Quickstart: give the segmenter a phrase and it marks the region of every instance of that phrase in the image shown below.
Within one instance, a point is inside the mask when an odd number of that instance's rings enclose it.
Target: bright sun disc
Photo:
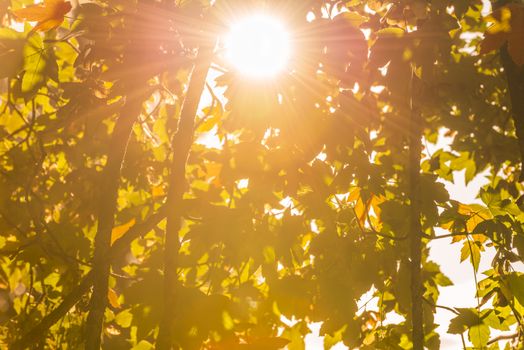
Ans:
[[[256,78],[269,78],[285,68],[290,54],[290,48],[289,37],[284,27],[278,20],[266,15],[258,15],[249,17],[233,25],[229,34],[226,39],[226,57],[231,64],[242,74]]]

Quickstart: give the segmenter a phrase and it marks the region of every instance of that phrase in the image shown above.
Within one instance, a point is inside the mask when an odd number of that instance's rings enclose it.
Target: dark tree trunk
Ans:
[[[116,123],[110,144],[107,164],[102,173],[99,198],[98,225],[95,240],[95,247],[93,262],[93,292],[91,297],[86,327],[86,350],[96,350],[100,349],[102,331],[105,309],[107,305],[108,283],[110,268],[110,263],[107,258],[111,244],[111,233],[114,226],[114,216],[116,211],[118,191],[120,180],[120,171],[125,154],[132,127],[141,112],[142,99],[137,96],[130,97],[128,96]]]
[[[411,298],[412,332],[413,350],[423,350],[424,344],[423,309],[423,299],[421,269],[422,247],[422,231],[420,218],[421,202],[420,172],[421,152],[421,124],[419,112],[414,105],[414,85],[416,79],[412,73],[410,93],[410,111],[409,134],[408,191],[410,206],[409,231],[410,241],[411,277]]]
[[[167,197],[167,219],[165,235],[164,262],[164,314],[160,326],[156,349],[163,350],[173,349],[171,347],[179,348],[178,342],[174,339],[173,334],[177,317],[176,312],[178,281],[177,274],[179,251],[180,247],[179,234],[182,222],[182,207],[183,195],[186,189],[186,163],[193,141],[195,119],[202,92],[205,86],[215,44],[208,43],[200,48],[191,77],[187,93],[181,111],[177,131],[173,139],[173,150],[169,180],[169,187]]]

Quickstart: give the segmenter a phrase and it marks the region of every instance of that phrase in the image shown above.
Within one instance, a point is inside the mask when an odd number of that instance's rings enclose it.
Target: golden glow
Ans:
[[[267,15],[256,15],[245,18],[232,26],[230,32],[226,38],[226,57],[230,64],[241,74],[255,78],[269,78],[280,72],[286,67],[290,54],[290,43],[289,36],[284,26],[278,20]]]

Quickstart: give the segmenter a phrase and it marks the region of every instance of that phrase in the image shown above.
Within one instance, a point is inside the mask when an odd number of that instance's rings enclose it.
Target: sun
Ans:
[[[290,44],[289,35],[284,25],[278,19],[265,14],[260,14],[247,17],[232,25],[225,41],[226,54],[226,58],[236,71],[246,76],[259,79],[269,78],[273,77],[285,69],[290,56],[291,49]]]

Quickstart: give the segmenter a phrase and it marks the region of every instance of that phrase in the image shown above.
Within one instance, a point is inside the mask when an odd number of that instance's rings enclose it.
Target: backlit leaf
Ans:
[[[20,19],[23,19],[29,21],[34,21],[38,22],[33,29],[45,32],[55,28],[61,25],[64,19],[64,17],[72,8],[70,1],[58,0],[44,0],[43,4],[34,5],[13,11],[13,14]]]
[[[115,308],[119,308],[120,306],[120,304],[118,300],[118,296],[116,292],[111,288],[109,288],[108,291],[108,300],[111,306],[112,306]]]
[[[119,226],[114,227],[111,233],[111,244],[124,235],[129,229],[135,225],[136,221],[134,218],[128,222]]]

